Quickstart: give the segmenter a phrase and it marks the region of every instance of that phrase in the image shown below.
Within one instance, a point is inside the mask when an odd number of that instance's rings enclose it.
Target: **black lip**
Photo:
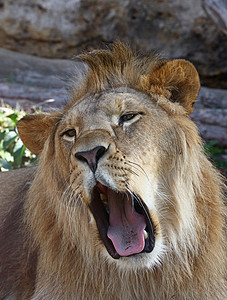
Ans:
[[[102,240],[108,252],[114,259],[118,259],[121,257],[116,251],[111,240],[107,237],[107,233],[109,225],[109,216],[104,205],[102,200],[100,198],[100,192],[99,187],[95,186],[92,193],[92,198],[89,207],[95,219],[101,240]],[[148,233],[148,237],[145,241],[145,246],[142,252],[150,253],[154,249],[155,243],[155,228],[152,221],[150,217],[148,208],[141,198],[134,194],[134,203],[135,210],[139,213],[144,215],[146,221],[146,225],[147,225],[145,229]]]

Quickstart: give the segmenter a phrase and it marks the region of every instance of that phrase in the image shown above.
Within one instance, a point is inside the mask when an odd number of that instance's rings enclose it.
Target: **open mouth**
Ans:
[[[148,209],[145,203],[137,195],[126,192],[124,193],[118,193],[98,183],[93,189],[91,202],[89,206],[92,213],[95,219],[100,236],[109,254],[115,259],[117,259],[123,256],[129,256],[144,252],[150,252],[153,250],[155,243],[155,228],[149,215]]]

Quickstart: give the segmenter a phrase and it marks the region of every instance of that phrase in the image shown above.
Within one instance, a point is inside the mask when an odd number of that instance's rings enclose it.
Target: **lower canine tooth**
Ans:
[[[144,229],[143,233],[144,235],[144,239],[147,239],[148,238],[148,234]]]

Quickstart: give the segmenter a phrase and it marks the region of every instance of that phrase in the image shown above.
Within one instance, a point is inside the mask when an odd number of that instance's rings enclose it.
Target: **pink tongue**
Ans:
[[[144,248],[145,244],[144,236],[143,232],[146,226],[145,219],[143,215],[137,213],[132,205],[132,200],[125,193],[123,197],[119,194],[117,194],[111,190],[108,190],[109,217],[110,226],[109,226],[107,235],[111,240],[118,254],[122,256],[126,256],[134,254],[141,252]]]

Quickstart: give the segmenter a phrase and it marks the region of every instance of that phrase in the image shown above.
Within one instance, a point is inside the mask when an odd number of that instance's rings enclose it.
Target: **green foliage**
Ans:
[[[22,118],[25,114],[25,112],[21,110],[11,108],[10,106],[5,105],[0,108],[0,171],[9,171],[7,170],[33,165],[36,160],[37,156],[31,153],[23,144],[19,136],[16,128],[16,124],[18,120]]]
[[[225,149],[219,146],[217,141],[211,141],[207,143],[204,146],[206,152],[213,162],[217,168],[219,168],[223,173],[225,176],[227,173],[227,161],[222,158],[227,156],[227,149]]]

